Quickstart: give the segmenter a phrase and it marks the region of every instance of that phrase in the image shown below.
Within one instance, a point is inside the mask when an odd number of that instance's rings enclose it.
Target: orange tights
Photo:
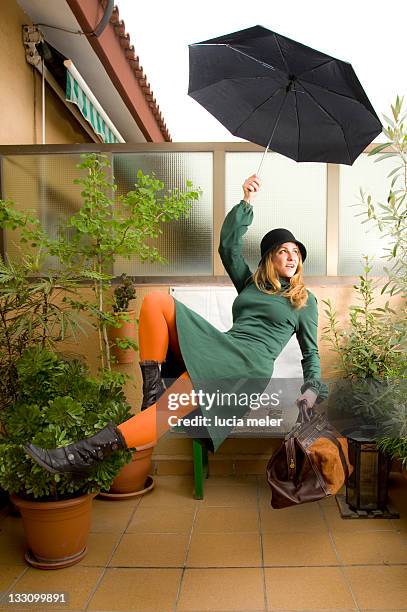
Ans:
[[[140,361],[152,360],[162,363],[165,359],[169,345],[173,354],[178,360],[183,361],[179,345],[175,321],[175,301],[170,295],[158,292],[152,292],[144,298],[141,308],[139,320],[139,339]],[[180,417],[184,416],[193,410],[194,406],[190,405],[178,407],[176,411],[169,411],[168,406],[168,398],[169,394],[191,393],[192,385],[189,374],[185,371],[165,392],[158,402],[118,426],[129,447],[140,447],[158,439],[175,423],[169,423],[168,419],[175,416]]]

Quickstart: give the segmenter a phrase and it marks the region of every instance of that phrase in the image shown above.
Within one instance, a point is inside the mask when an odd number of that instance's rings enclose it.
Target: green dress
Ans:
[[[243,200],[233,207],[224,220],[221,231],[219,251],[224,266],[238,293],[232,307],[233,325],[226,333],[220,331],[198,314],[176,299],[176,324],[181,352],[195,391],[214,393],[217,389],[227,393],[233,391],[239,398],[242,391],[261,392],[265,389],[272,375],[274,362],[293,334],[297,336],[302,353],[302,365],[304,380],[301,391],[310,388],[318,392],[318,402],[327,397],[327,389],[320,379],[320,362],[317,343],[318,311],[316,297],[308,290],[308,301],[303,309],[295,309],[287,298],[280,295],[270,295],[259,291],[251,279],[252,273],[242,255],[243,237],[253,219],[253,207]],[[213,403],[209,408],[200,402],[200,408],[194,411],[211,417],[212,423],[205,426],[206,437],[213,443],[209,445],[215,452],[234,426],[219,426],[214,423],[214,415],[242,417],[248,410],[247,404],[233,404],[229,401],[227,405]],[[285,279],[280,279],[283,292],[290,282]],[[198,435],[190,432],[193,437],[203,437]]]

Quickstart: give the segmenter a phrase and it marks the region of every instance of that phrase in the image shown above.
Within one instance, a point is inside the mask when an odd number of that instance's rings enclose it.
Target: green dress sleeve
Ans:
[[[297,326],[296,334],[301,350],[303,358],[301,362],[303,371],[304,384],[301,387],[301,393],[308,389],[312,389],[318,395],[317,402],[320,402],[328,397],[328,387],[321,380],[320,360],[317,341],[318,323],[318,312],[317,299],[312,293],[308,292],[309,294],[307,305],[299,311],[298,328]]]
[[[246,281],[252,274],[242,254],[243,244],[243,237],[253,220],[253,206],[242,199],[239,204],[235,205],[226,216],[221,229],[219,249],[218,250],[223,264],[239,294],[244,289]]]

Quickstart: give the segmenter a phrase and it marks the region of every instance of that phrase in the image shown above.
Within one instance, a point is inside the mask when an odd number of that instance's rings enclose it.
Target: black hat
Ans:
[[[260,247],[261,251],[261,260],[272,249],[286,242],[294,242],[299,247],[301,254],[303,263],[305,261],[307,254],[306,248],[302,243],[295,239],[294,235],[288,230],[283,228],[278,228],[270,231],[262,238]]]

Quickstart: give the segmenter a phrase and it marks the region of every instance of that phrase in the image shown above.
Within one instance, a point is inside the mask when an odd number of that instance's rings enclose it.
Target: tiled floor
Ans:
[[[391,499],[401,514],[401,520],[341,520],[334,499],[283,510],[271,510],[268,486],[260,477],[211,477],[206,483],[205,500],[197,501],[192,498],[192,478],[185,476],[156,476],[156,488],[143,498],[124,502],[95,500],[88,554],[79,565],[64,570],[42,571],[27,567],[23,559],[24,541],[20,518],[10,516],[0,522],[0,592],[68,592],[69,606],[0,606],[0,610],[11,612],[41,610],[124,612],[163,612],[352,611],[407,611],[407,480],[392,472]]]

